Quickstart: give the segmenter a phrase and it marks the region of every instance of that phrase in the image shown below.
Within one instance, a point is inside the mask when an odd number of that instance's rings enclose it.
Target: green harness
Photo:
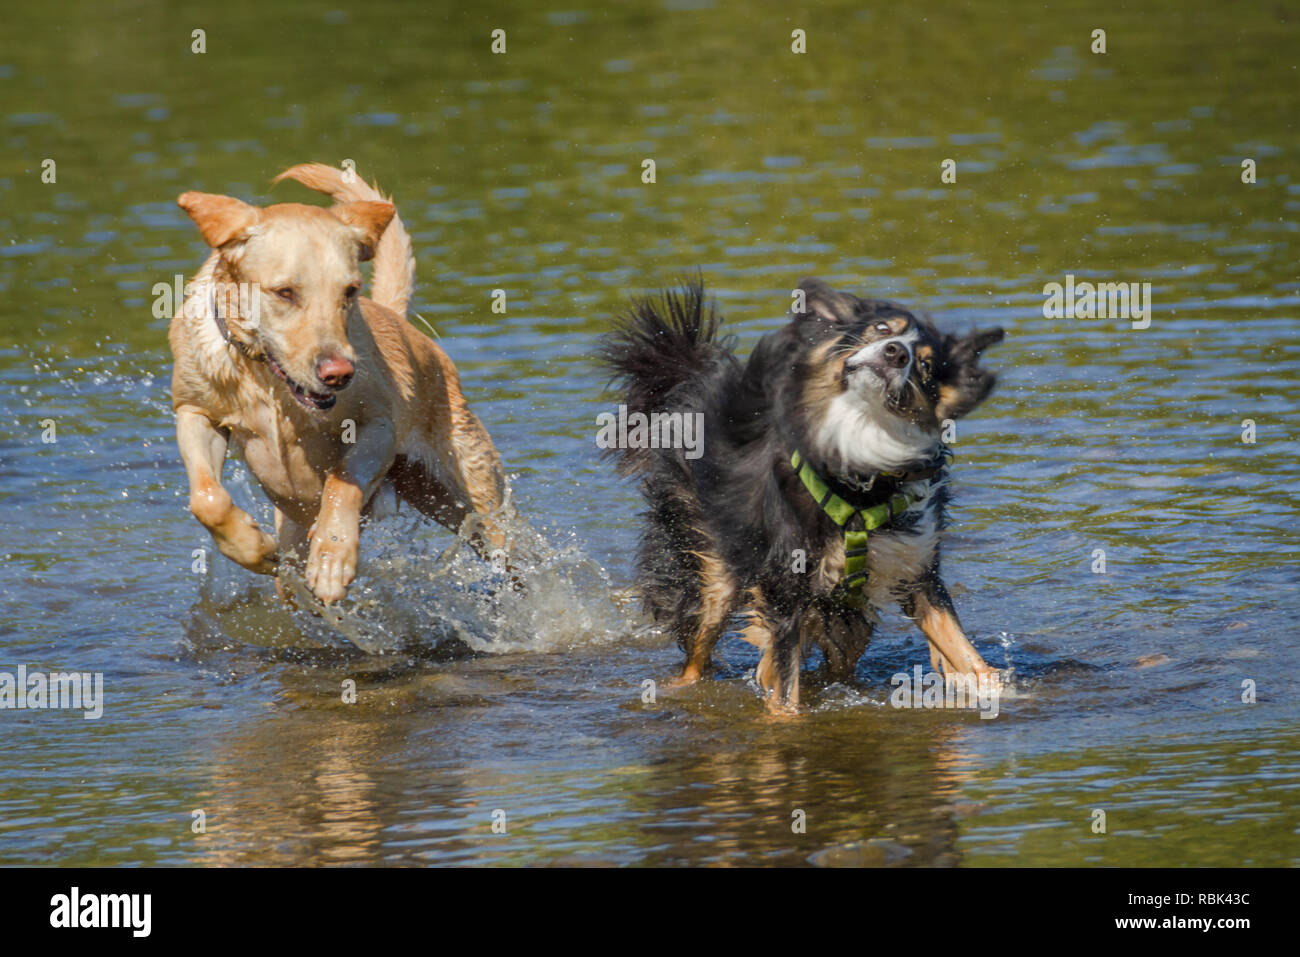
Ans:
[[[926,497],[899,491],[884,502],[868,508],[857,508],[835,493],[827,482],[795,451],[791,458],[791,464],[803,484],[822,510],[839,526],[845,529],[845,562],[844,577],[837,589],[840,599],[849,605],[859,605],[866,601],[862,591],[867,579],[867,562],[869,533],[891,522],[914,504]],[[861,528],[848,528],[856,519],[860,519]],[[894,473],[880,473],[886,477],[904,478]],[[941,466],[928,470],[929,476],[938,471]],[[925,473],[920,473],[915,478],[925,477]]]

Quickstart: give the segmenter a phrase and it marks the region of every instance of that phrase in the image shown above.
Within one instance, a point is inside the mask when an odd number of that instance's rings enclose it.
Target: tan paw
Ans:
[[[327,532],[313,535],[305,572],[307,584],[320,600],[326,604],[341,600],[345,597],[347,586],[354,580],[357,563],[358,545],[355,537],[346,535],[332,535]]]
[[[697,683],[704,676],[704,669],[689,662],[683,666],[682,671],[676,676],[663,682],[661,686],[666,689],[676,689],[686,687]]]
[[[770,693],[765,696],[767,706],[768,718],[775,720],[788,720],[800,716],[800,710],[797,703],[781,697],[775,693]]]
[[[251,571],[261,574],[275,574],[276,562],[277,540],[263,531],[252,516],[240,509],[233,509],[221,526],[213,532],[214,541],[222,554]]]

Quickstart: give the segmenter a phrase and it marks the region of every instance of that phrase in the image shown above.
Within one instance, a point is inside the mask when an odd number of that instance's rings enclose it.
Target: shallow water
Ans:
[[[90,2],[7,10],[0,69],[0,667],[104,672],[105,714],[0,711],[0,863],[375,863],[1276,865],[1298,863],[1296,420],[1300,298],[1294,10],[1190,12],[1172,3],[1098,19],[1090,3],[1002,5],[999,16],[834,4],[808,22],[810,54],[787,52],[798,17],[781,4],[685,4],[406,16],[390,1],[352,17],[320,4],[226,4],[195,21],[151,10],[138,18]],[[1011,676],[998,716],[889,708],[890,675],[927,661],[920,635],[890,616],[850,686],[820,689],[800,721],[767,719],[751,680],[753,650],[727,640],[717,680],[642,703],[642,682],[672,676],[679,653],[638,618],[628,591],[638,498],[599,458],[595,420],[614,404],[590,360],[595,340],[625,297],[699,268],[745,347],[778,324],[802,275],[926,308],[946,325],[1002,324],[1009,336],[988,358],[1002,375],[996,395],[958,430],[955,520],[944,563],[963,620],[982,653]],[[402,514],[367,533],[354,601],[340,621],[286,611],[268,585],[217,557],[189,512],[169,414],[166,321],[152,317],[152,285],[198,268],[204,250],[173,197],[192,187],[270,202],[269,177],[294,161],[349,159],[396,194],[420,259],[416,309],[434,325],[508,465],[519,511],[537,532],[530,597],[494,597],[490,576],[443,531]],[[1120,319],[1044,319],[1042,287],[1069,274],[1100,281],[1151,282],[1155,316],[1144,331]],[[270,517],[241,465],[226,471],[238,500]],[[486,53],[494,27],[508,29],[508,54]],[[1088,51],[1094,27],[1108,29],[1108,55]],[[194,27],[207,28],[208,53],[187,52]],[[1241,158],[1258,161],[1258,183],[1240,183]],[[940,183],[940,161],[958,159],[958,182]],[[657,183],[640,183],[644,157],[657,158]],[[493,288],[508,292],[506,315],[489,311]],[[57,183],[40,183],[42,159],[57,160]],[[193,572],[193,550],[208,547],[207,574]],[[193,810],[206,811],[207,833],[191,833]],[[357,704],[340,701],[346,679],[358,683]]]

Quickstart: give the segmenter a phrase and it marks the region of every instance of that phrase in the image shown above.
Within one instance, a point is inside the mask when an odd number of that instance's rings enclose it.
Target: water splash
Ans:
[[[414,512],[363,525],[360,573],[343,601],[326,607],[312,595],[299,571],[285,567],[278,577],[284,600],[269,586],[258,587],[260,601],[221,602],[208,593],[204,604],[218,616],[225,611],[266,616],[267,638],[278,644],[357,649],[368,654],[402,653],[424,658],[455,657],[470,653],[542,652],[620,638],[637,626],[626,602],[619,601],[606,570],[587,556],[571,533],[542,533],[508,511],[495,519],[511,539],[510,574],[497,571],[468,544],[477,523],[472,515],[448,546],[445,531]],[[288,615],[293,627],[286,629],[283,616]]]

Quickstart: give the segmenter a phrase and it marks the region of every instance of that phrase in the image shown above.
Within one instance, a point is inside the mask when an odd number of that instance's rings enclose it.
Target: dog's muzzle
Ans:
[[[846,372],[850,374],[864,368],[871,370],[891,384],[901,381],[906,378],[913,360],[911,345],[899,338],[892,338],[869,344],[848,359],[845,365]]]

